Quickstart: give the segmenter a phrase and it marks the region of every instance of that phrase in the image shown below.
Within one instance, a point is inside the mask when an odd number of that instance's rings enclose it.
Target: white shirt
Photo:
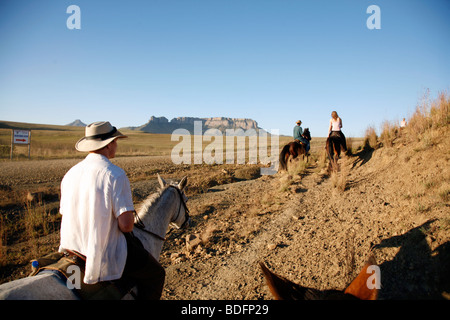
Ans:
[[[114,165],[104,155],[90,153],[86,158],[68,171],[61,182],[61,190],[60,213],[62,214],[60,252],[65,249],[74,250],[86,256],[86,262],[84,282],[88,284],[117,279],[121,277],[125,265],[127,254],[126,236],[119,230],[117,217],[124,212],[134,210],[129,181],[124,170]]]
[[[338,117],[335,121],[332,117],[330,120],[330,125],[331,131],[340,131],[342,127],[342,120]]]

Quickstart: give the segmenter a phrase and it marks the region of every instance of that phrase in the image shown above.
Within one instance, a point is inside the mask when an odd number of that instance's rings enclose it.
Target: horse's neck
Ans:
[[[138,215],[145,226],[145,229],[162,237],[165,238],[169,223],[170,223],[173,215],[176,214],[176,206],[178,202],[173,188],[167,188],[161,193],[160,197],[153,202],[149,207],[145,203],[142,208],[139,210]],[[163,246],[163,240],[153,235],[143,231],[138,228],[134,228],[134,233],[141,241],[144,247],[154,258],[158,260]]]

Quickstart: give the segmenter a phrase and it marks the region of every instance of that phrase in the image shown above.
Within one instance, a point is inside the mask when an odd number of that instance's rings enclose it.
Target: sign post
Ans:
[[[10,160],[12,160],[13,154],[13,148],[14,144],[21,145],[28,145],[28,159],[30,159],[31,139],[31,130],[17,130],[13,129],[12,132],[11,151],[10,156]]]

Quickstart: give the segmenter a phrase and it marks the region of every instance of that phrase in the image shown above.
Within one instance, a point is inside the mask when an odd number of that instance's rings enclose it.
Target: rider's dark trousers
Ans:
[[[122,277],[123,280],[127,281],[131,281],[137,284],[138,293],[137,294],[137,299],[148,300],[159,300],[161,296],[165,279],[165,270],[157,260],[147,251],[145,249],[139,239],[135,237],[132,233],[125,233],[125,237],[127,242],[127,258],[124,271]]]

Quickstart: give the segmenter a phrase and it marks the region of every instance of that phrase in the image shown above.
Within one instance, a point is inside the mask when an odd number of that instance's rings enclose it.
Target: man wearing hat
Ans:
[[[69,251],[80,253],[86,257],[84,284],[89,284],[126,278],[134,280],[138,286],[138,298],[149,299],[159,299],[161,295],[165,277],[165,272],[161,265],[145,250],[140,242],[131,234],[134,224],[134,208],[129,181],[124,170],[111,163],[110,159],[115,157],[117,146],[117,140],[128,137],[119,132],[108,121],[90,123],[85,129],[85,136],[76,143],[75,148],[82,152],[89,152],[85,159],[70,169],[64,177],[61,183],[61,191],[60,212],[62,216],[61,229],[60,252]]]
[[[310,148],[309,141],[302,136],[303,134],[303,130],[301,126],[302,122],[301,120],[297,120],[296,123],[296,125],[293,130],[293,134],[294,140],[298,142],[298,143],[302,143],[305,144],[306,148],[306,152],[308,152]]]

